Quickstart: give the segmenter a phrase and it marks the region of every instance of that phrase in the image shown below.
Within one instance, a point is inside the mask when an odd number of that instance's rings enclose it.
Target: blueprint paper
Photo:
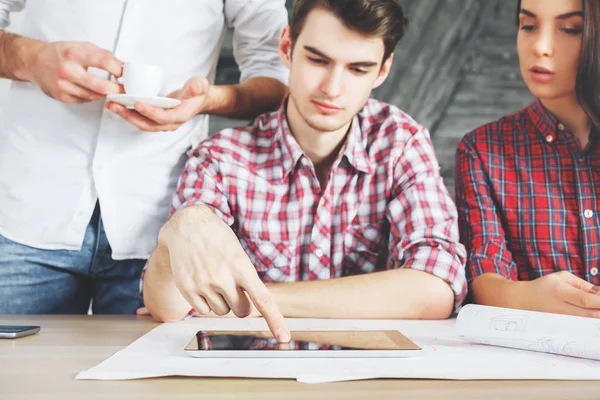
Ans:
[[[288,319],[289,328],[296,330],[368,330],[397,329],[424,349],[423,353],[417,357],[398,359],[203,359],[189,357],[183,350],[198,330],[266,330],[267,326],[263,319],[223,319],[193,318],[182,322],[162,324],[100,364],[78,374],[77,379],[118,380],[170,376],[262,378],[296,379],[301,382],[312,383],[381,378],[440,379],[472,380],[481,379],[600,380],[600,361],[589,360],[473,343],[460,337],[456,328],[456,320],[430,321],[371,321]]]

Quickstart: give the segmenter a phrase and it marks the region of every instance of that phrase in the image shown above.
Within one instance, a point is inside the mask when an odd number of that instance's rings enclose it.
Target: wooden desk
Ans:
[[[210,379],[188,378],[168,378],[127,381],[77,381],[73,378],[78,372],[96,365],[150,330],[157,325],[150,318],[127,316],[0,316],[0,324],[41,325],[42,329],[38,335],[12,340],[0,340],[0,399],[193,399],[374,399],[379,400],[404,398],[415,399],[486,399],[583,399],[600,398],[600,382],[487,381],[382,380],[311,385],[301,384],[288,380]]]

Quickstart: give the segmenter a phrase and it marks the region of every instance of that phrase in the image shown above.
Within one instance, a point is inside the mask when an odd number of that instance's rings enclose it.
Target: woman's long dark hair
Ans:
[[[600,132],[600,45],[599,41],[600,31],[600,1],[596,0],[583,0],[584,23],[581,53],[580,55],[576,81],[576,94],[580,104],[591,120],[596,132]],[[518,24],[521,7],[521,0],[518,0],[517,17]]]

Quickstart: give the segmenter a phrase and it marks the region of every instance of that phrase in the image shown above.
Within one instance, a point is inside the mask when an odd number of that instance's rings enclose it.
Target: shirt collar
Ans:
[[[563,136],[566,129],[565,125],[560,122],[542,103],[540,99],[537,99],[532,102],[528,108],[528,112],[537,132],[541,139],[550,144],[554,143],[562,134]]]
[[[297,164],[300,159],[305,156],[302,149],[295,139],[288,124],[286,113],[287,103],[287,97],[278,111],[277,122],[277,130],[275,140],[278,145],[281,152],[280,164],[281,168],[281,179],[285,178],[290,174]]]
[[[276,141],[279,145],[281,152],[281,178],[283,179],[289,175],[301,159],[306,156],[304,152],[296,140],[289,126],[286,115],[287,99],[285,99],[277,114],[277,131],[275,137]],[[369,158],[366,148],[366,134],[362,132],[360,113],[353,118],[350,130],[347,136],[345,145],[342,149],[341,154],[346,157],[351,166],[357,170],[364,173],[374,173],[374,168],[373,164]]]
[[[351,165],[357,170],[361,172],[370,174],[374,173],[374,167],[370,159],[366,148],[367,136],[368,132],[364,132],[361,128],[361,119],[358,114],[353,118],[350,130],[347,136],[345,148],[343,154]]]

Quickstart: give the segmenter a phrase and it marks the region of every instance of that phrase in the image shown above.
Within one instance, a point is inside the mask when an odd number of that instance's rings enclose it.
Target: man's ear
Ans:
[[[390,72],[393,61],[394,52],[385,60],[379,72],[379,74],[374,84],[373,89],[374,89],[380,86],[387,78]]]
[[[279,48],[279,52],[280,58],[283,64],[289,69],[291,65],[292,47],[293,48],[291,36],[291,29],[289,25],[283,29],[280,39]]]

